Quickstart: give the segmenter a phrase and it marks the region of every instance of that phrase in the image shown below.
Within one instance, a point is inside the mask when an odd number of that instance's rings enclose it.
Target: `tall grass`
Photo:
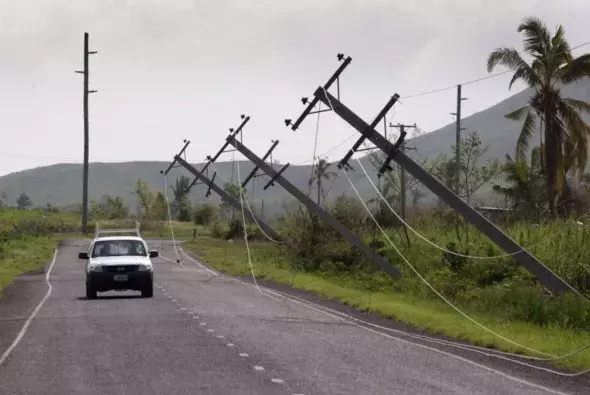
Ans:
[[[500,319],[526,321],[542,326],[555,325],[572,330],[590,330],[590,302],[578,296],[570,295],[560,296],[554,295],[538,283],[535,278],[511,257],[503,257],[492,259],[472,259],[455,256],[430,245],[410,232],[408,238],[402,228],[385,230],[387,235],[404,256],[429,284],[453,303],[470,313],[489,313]],[[352,287],[367,292],[396,292],[427,300],[440,299],[407,265],[378,229],[374,229],[364,214],[364,210],[356,201],[344,198],[327,209],[347,227],[363,237],[366,243],[371,246],[402,273],[402,280],[393,280],[356,249],[351,247],[328,226],[300,208],[292,208],[280,228],[293,242],[280,247],[285,259],[296,270],[349,279]],[[524,221],[511,223],[503,230],[553,271],[581,293],[590,297],[590,248],[588,227],[571,218],[536,224]],[[433,212],[414,218],[410,225],[429,240],[439,246],[465,255],[491,257],[506,254],[498,246],[472,226],[447,220],[448,216]]]

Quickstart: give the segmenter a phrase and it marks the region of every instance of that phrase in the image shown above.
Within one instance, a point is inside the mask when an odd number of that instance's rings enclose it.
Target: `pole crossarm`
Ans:
[[[400,130],[400,135],[397,140],[394,144],[395,150],[399,150],[405,147],[405,138],[407,134],[405,127],[411,127],[415,128],[417,125],[400,125],[402,124],[393,127],[398,127]],[[378,172],[379,178],[387,170],[391,171],[393,170],[390,165],[391,161],[393,160],[393,156],[388,156],[381,167]]]
[[[311,112],[318,102],[317,97],[314,97],[310,103],[307,98],[302,98],[302,103],[308,105],[303,112],[297,120],[292,125],[291,119],[286,119],[285,122],[286,126],[291,126],[293,131],[297,130],[300,125],[304,120]],[[347,56],[345,60],[343,54],[339,53],[337,56],[338,60],[340,61],[344,60],[340,66],[323,87],[323,88],[327,90],[331,87],[333,83],[337,81],[342,73],[350,63],[352,60],[352,58]],[[330,110],[320,110],[314,113],[328,111]]]
[[[234,137],[230,135],[226,141],[233,146],[252,162],[286,190],[320,218],[328,224],[350,243],[366,255],[368,259],[372,260],[383,270],[395,279],[401,278],[401,273],[383,257],[364,243],[361,238],[354,234],[339,221],[314,202],[306,195],[260,158]]]
[[[191,142],[185,139],[185,140],[182,141],[185,143],[183,147],[177,156],[179,156],[183,154],[186,150],[188,146],[190,143]],[[166,175],[167,175],[171,169],[175,166],[176,162],[176,160],[173,160],[166,170],[162,173]]]
[[[205,197],[209,197],[211,193],[211,185],[214,184],[217,173],[218,172],[214,172],[213,176],[212,176],[210,184],[209,184],[206,192]]]
[[[362,134],[377,147],[387,155],[392,156],[394,161],[407,170],[411,175],[444,201],[467,221],[473,225],[509,254],[513,254],[514,259],[537,278],[541,284],[557,293],[563,293],[567,291],[575,291],[572,287],[544,265],[496,226],[459,197],[452,191],[427,171],[379,133],[337,99],[320,87],[316,91],[314,95],[321,101],[332,108],[334,112],[351,126]]]
[[[256,177],[256,174],[258,170],[258,166],[255,166],[248,176],[246,178],[242,183],[242,188],[244,188],[252,178]],[[280,140],[275,140],[272,146],[262,158],[262,161],[265,161],[272,153],[274,149],[278,144]]]
[[[388,102],[373,121],[370,126],[371,129],[374,129],[380,121],[384,118],[387,113],[399,99],[399,95],[395,94],[397,95],[392,96]],[[352,148],[345,156],[340,162],[338,166],[340,168],[346,167],[350,167],[348,162],[352,156],[358,149],[366,139],[366,135],[362,135],[355,143]]]
[[[275,182],[277,178],[282,175],[282,174],[290,165],[290,163],[287,163],[277,172],[263,188],[263,190],[267,190],[270,186],[274,186],[274,180]]]
[[[210,165],[216,161],[222,154],[226,152],[226,148],[230,145],[226,142],[217,153],[212,157],[208,155],[206,158],[207,162],[201,170],[201,173],[205,173]],[[236,129],[232,128],[229,129],[231,135],[237,136],[248,122],[250,119],[250,117],[243,114],[239,117],[243,120],[241,123]],[[195,178],[187,190],[188,191],[199,181]]]
[[[177,155],[174,158],[180,165],[184,167],[198,179],[209,187],[209,190],[213,190],[216,193],[225,201],[237,210],[242,210],[242,205],[237,199],[230,195],[223,189],[210,180],[198,170],[187,162],[183,158]],[[263,231],[275,240],[281,240],[280,236],[268,225],[249,210],[245,209],[243,212],[246,217],[255,222],[263,229]]]

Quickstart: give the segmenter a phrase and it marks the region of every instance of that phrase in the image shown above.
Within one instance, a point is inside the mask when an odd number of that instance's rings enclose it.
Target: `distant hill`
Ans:
[[[44,205],[48,202],[60,206],[75,204],[81,202],[81,182],[82,168],[81,164],[57,164],[14,173],[0,177],[0,190],[7,194],[7,203],[14,204],[19,193],[26,192],[36,205]],[[146,180],[154,190],[162,190],[163,182],[159,171],[167,167],[168,163],[160,162],[124,162],[120,163],[90,163],[89,192],[90,199],[98,201],[105,194],[121,196],[133,209],[136,205],[136,198],[133,194],[135,183],[138,177]],[[531,92],[526,90],[514,95],[492,107],[463,119],[462,126],[470,130],[478,130],[485,145],[489,146],[487,157],[503,160],[506,153],[513,154],[516,141],[521,124],[504,118],[505,114],[525,104]],[[416,147],[419,153],[409,152],[415,158],[433,157],[441,153],[451,153],[451,146],[455,138],[455,124],[450,124],[438,130],[410,140],[407,145]],[[282,202],[292,200],[289,194],[278,185],[263,192],[266,215],[281,212]],[[290,166],[284,174],[295,185],[306,192],[311,166]],[[590,80],[563,88],[564,95],[590,102]],[[363,196],[373,196],[374,192],[369,182],[358,171],[349,175]],[[350,194],[350,186],[344,177],[338,177],[334,182],[330,196],[334,197],[344,192]],[[219,162],[215,165],[223,178],[230,179],[232,174],[232,162]],[[257,179],[254,194],[255,205],[260,206],[261,188],[268,178],[263,177]],[[193,189],[193,201],[204,201],[205,187],[200,185]],[[179,168],[171,170],[168,179],[171,185],[180,174],[190,174]],[[248,162],[240,162],[240,172],[244,178],[254,166]],[[365,156],[362,164],[368,169],[372,167]],[[212,194],[208,200],[219,203],[219,197]],[[536,145],[537,140],[533,138],[532,145]],[[252,183],[247,189],[252,192]],[[427,201],[433,197],[426,197]]]

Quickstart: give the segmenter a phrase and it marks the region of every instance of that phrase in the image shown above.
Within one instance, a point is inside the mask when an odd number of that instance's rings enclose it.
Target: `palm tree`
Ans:
[[[550,212],[554,216],[557,196],[562,193],[567,172],[571,170],[581,172],[588,162],[588,138],[590,134],[590,126],[583,121],[581,113],[590,113],[590,103],[579,100],[562,97],[560,90],[561,86],[579,81],[590,76],[590,53],[574,58],[563,27],[558,26],[553,36],[542,21],[534,17],[526,17],[516,30],[524,35],[524,52],[534,59],[528,64],[516,49],[508,47],[497,48],[488,56],[487,63],[488,72],[492,72],[497,65],[502,65],[514,72],[509,84],[509,90],[515,81],[521,80],[534,91],[526,105],[506,115],[507,119],[524,121],[517,143],[515,161],[522,162],[528,153],[529,141],[537,123],[541,123],[541,164],[546,180]]]
[[[173,188],[174,201],[177,203],[180,203],[188,197],[189,188],[191,181],[189,178],[184,175],[180,176],[182,177],[176,179],[175,184],[172,188]]]
[[[507,185],[494,185],[493,190],[498,193],[502,194],[505,198],[511,202],[512,210],[521,212],[526,215],[535,214],[539,214],[542,208],[542,202],[546,199],[542,181],[540,148],[536,147],[532,152],[530,164],[523,161],[519,162],[512,159],[510,155],[506,155],[506,161],[501,168]]]
[[[387,205],[381,197],[377,196],[369,199],[366,203],[369,204],[376,204],[373,213],[376,220],[382,225],[386,227],[391,227],[400,223],[391,211],[388,206],[396,207],[401,199],[395,190],[393,181],[391,179],[387,179],[383,184],[378,186],[379,191],[387,203]]]
[[[327,181],[338,174],[336,172],[328,171],[331,164],[326,161],[326,159],[320,159],[315,167],[314,167],[312,175],[308,183],[310,189],[315,180],[317,187],[317,204],[320,205],[321,197],[324,193],[322,185],[322,179]]]
[[[173,205],[175,216],[180,210],[180,209],[186,205],[189,192],[190,192],[189,187],[192,181],[187,176],[183,175],[181,177],[176,179],[174,187],[172,185],[174,199],[173,201]]]

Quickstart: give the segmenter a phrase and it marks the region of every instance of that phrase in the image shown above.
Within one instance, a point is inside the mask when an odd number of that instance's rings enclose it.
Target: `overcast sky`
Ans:
[[[310,117],[296,133],[284,127],[283,118],[297,118],[303,108],[299,98],[310,95],[338,68],[338,51],[354,58],[341,80],[342,101],[369,122],[395,91],[401,95],[403,104],[397,105],[393,122],[415,123],[428,132],[453,121],[455,89],[405,100],[404,96],[454,85],[488,75],[485,66],[487,54],[499,45],[522,46],[516,27],[523,16],[536,15],[553,28],[558,22],[565,26],[570,44],[576,45],[590,40],[587,27],[590,5],[587,0],[468,0],[458,1],[299,0],[295,1],[261,0],[83,0],[0,0],[0,131],[0,174],[61,162],[81,162],[83,145],[82,99],[82,77],[73,71],[82,68],[83,32],[90,32],[91,48],[100,52],[91,57],[91,88],[99,91],[91,97],[91,161],[170,160],[188,137],[192,142],[187,158],[199,162],[220,148],[230,128],[239,124],[242,112],[253,117],[244,133],[244,142],[261,156],[276,138],[280,140],[275,157],[293,163],[312,159],[316,120]],[[466,116],[501,101],[512,93],[507,90],[508,77],[504,76],[465,86],[463,111]],[[333,114],[324,113],[321,118],[317,153],[327,151],[355,132]],[[330,159],[339,159],[353,141],[331,152]]]

